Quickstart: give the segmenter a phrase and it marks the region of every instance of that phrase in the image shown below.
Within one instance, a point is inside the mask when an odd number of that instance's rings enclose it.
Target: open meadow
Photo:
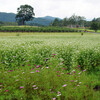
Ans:
[[[84,33],[82,36],[81,33],[46,33],[40,32],[42,33],[20,33],[22,32],[12,33],[0,32],[0,100],[100,100],[100,34]]]

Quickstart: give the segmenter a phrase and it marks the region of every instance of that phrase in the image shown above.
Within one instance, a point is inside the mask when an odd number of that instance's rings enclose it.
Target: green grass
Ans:
[[[0,87],[0,100],[54,100],[99,100],[100,96],[100,35],[98,34],[94,34],[86,33],[82,36],[81,37],[81,33],[0,33]]]
[[[52,33],[45,32],[45,33],[44,32],[39,33],[39,32],[30,32],[28,33],[28,32],[0,32],[0,36],[17,36],[19,34],[20,36],[24,36],[24,35],[27,36],[27,35],[30,36],[30,35],[33,35],[34,36],[34,35],[37,36],[37,35],[41,36],[41,35],[44,36],[45,35],[45,36],[56,36],[57,35],[57,36],[61,36],[62,34],[63,36],[68,36],[69,35],[69,36],[72,35],[73,36],[75,35],[75,36],[78,35],[81,36],[81,32],[78,33],[77,32],[74,32],[75,33],[67,32],[68,33],[60,32],[60,33],[57,33],[57,32],[52,32]],[[94,35],[90,33],[83,33],[83,35]],[[94,36],[95,36],[95,35]]]

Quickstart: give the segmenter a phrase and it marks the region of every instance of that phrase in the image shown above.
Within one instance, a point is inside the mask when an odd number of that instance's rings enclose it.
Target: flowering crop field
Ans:
[[[99,100],[100,98],[100,35],[96,34],[84,33],[84,36],[79,33],[0,33],[0,100]]]

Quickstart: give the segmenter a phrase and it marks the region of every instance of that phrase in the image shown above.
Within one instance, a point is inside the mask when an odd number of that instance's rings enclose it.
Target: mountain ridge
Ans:
[[[56,18],[58,17],[46,16],[44,17],[33,17],[35,18],[31,21],[28,21],[27,24],[35,25],[46,26],[51,25],[49,24],[53,22],[55,18]],[[17,15],[14,13],[12,13],[0,12],[0,21],[5,22],[16,22],[15,16]],[[60,18],[59,17],[59,19],[60,19]]]

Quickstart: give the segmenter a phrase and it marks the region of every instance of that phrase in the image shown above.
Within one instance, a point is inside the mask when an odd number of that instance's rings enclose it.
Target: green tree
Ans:
[[[74,14],[69,18],[69,24],[75,27],[75,26],[79,25],[77,26],[84,26],[85,19],[86,18],[82,16],[78,16]]]
[[[62,21],[62,26],[67,26],[68,24],[68,18],[64,18]]]
[[[33,19],[34,17],[33,16],[35,15],[34,10],[34,8],[29,5],[22,5],[17,9],[16,20],[17,21],[19,25],[25,25],[25,21],[29,21]]]
[[[52,26],[60,26],[60,20],[57,18],[56,17],[52,24]]]
[[[92,22],[91,25],[91,29],[95,30],[96,33],[99,27],[98,23],[96,22]]]
[[[77,16],[77,25],[81,26],[79,27],[84,27],[85,19],[85,17],[81,16]]]

